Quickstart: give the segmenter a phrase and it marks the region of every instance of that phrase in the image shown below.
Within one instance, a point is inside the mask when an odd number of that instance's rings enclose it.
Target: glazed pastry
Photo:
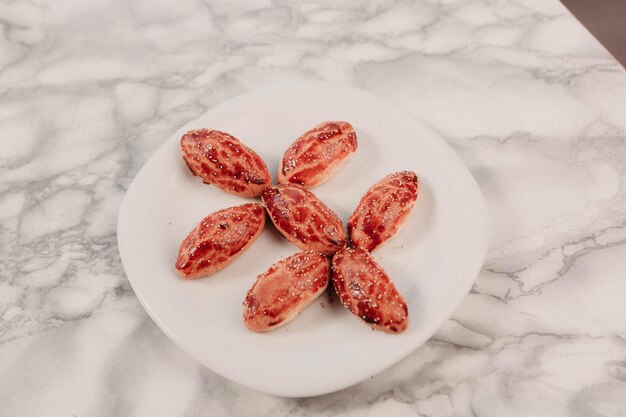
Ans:
[[[248,292],[243,303],[244,307],[243,318],[245,324],[250,330],[261,332],[272,330],[290,321],[325,290],[328,286],[330,270],[330,260],[323,255],[312,252],[301,252],[280,261],[273,265],[264,273],[259,275],[253,286]]]
[[[249,203],[242,205],[220,210],[205,217],[187,236],[181,244],[175,266],[179,274],[186,279],[193,279],[213,274],[231,263],[247,249],[259,236],[265,226],[265,211],[262,205],[257,203]]]
[[[280,163],[277,178],[278,184],[296,184],[306,187],[313,187],[327,180],[346,160],[357,148],[357,138],[353,128],[349,123],[341,121],[321,123],[298,138],[286,151]]]
[[[247,197],[259,196],[265,187],[271,184],[271,177],[265,163],[259,155],[242,143],[236,138],[226,133],[215,130],[200,129],[188,132],[181,137],[181,150],[184,161],[194,175],[201,177],[204,183],[212,184],[232,194]]]
[[[369,252],[363,249],[346,247],[334,255],[332,265],[332,278],[334,288],[344,306],[355,315],[374,329],[390,333],[401,333],[408,327],[408,311],[406,303],[384,270],[378,265]]]
[[[387,176],[371,187],[361,199],[359,204],[347,222],[348,236],[354,246],[371,251],[396,234],[401,227],[406,221],[414,206],[418,196],[419,182],[415,173],[410,171],[402,171]]]
[[[299,186],[293,185],[269,187],[264,190],[262,197],[269,215],[276,227],[286,239],[303,250],[310,250],[327,255],[337,252],[346,242],[346,237],[342,223],[338,216],[311,192]]]

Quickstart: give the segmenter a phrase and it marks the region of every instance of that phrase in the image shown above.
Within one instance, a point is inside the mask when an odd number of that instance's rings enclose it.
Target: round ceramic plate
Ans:
[[[318,395],[342,389],[372,376],[401,360],[432,336],[468,292],[483,263],[488,243],[485,203],[472,176],[449,146],[436,134],[413,117],[374,96],[349,87],[317,82],[303,82],[249,92],[218,106],[183,127],[161,147],[136,176],[125,197],[118,220],[118,242],[123,265],[133,289],[149,315],[173,341],[207,367],[233,381],[264,392],[282,396],[298,397]],[[358,137],[358,150],[329,181],[312,190],[345,222],[366,190],[385,175],[400,170],[414,170],[421,179],[420,195],[411,216],[399,233],[372,254],[407,300],[410,322],[408,329],[398,336],[373,331],[327,294],[322,295],[291,322],[274,331],[260,334],[247,330],[242,321],[242,300],[258,275],[275,262],[299,251],[276,231],[269,220],[260,238],[237,260],[215,275],[192,281],[180,279],[174,265],[181,240],[203,217],[218,210],[253,200],[231,195],[192,176],[180,155],[179,140],[184,132],[202,127],[230,132],[263,157],[274,176],[283,152],[301,134],[318,123],[330,120],[346,120],[353,125]]]

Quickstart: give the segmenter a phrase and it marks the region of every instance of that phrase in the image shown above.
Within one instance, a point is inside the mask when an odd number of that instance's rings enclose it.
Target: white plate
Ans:
[[[469,290],[484,261],[488,242],[485,204],[473,177],[447,144],[438,135],[411,116],[372,95],[352,88],[318,82],[305,82],[253,91],[219,105],[185,126],[168,140],[144,166],[127,191],[118,220],[118,242],[123,264],[134,291],[150,316],[171,339],[205,366],[231,380],[263,392],[290,397],[312,396],[339,390],[363,380],[398,362],[431,337]],[[369,186],[393,171],[414,170],[421,179],[420,197],[404,229],[373,254],[407,300],[410,319],[409,329],[399,336],[373,331],[325,294],[290,323],[270,333],[258,334],[247,330],[242,323],[242,300],[257,276],[275,262],[299,250],[274,231],[271,221],[255,244],[231,265],[211,277],[188,282],[178,277],[173,266],[181,240],[206,214],[251,200],[228,194],[191,176],[179,153],[179,139],[186,130],[208,128],[226,131],[241,139],[264,158],[274,176],[285,148],[304,131],[325,120],[346,120],[353,124],[358,137],[358,151],[329,181],[312,190],[345,221]]]

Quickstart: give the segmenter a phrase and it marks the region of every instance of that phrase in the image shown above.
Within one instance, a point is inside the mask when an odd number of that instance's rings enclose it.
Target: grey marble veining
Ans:
[[[622,416],[626,414],[626,73],[556,0],[324,2],[111,1],[11,2],[0,4],[0,416],[278,416]],[[194,363],[156,327],[141,308],[124,275],[116,245],[116,217],[124,192],[144,162],[173,132],[214,105],[249,90],[283,81],[322,79],[353,85],[388,99],[430,125],[450,143],[475,176],[488,203],[492,230],[489,257],[471,292],[433,339],[394,367],[354,387],[327,396],[297,400],[271,397],[235,385]]]

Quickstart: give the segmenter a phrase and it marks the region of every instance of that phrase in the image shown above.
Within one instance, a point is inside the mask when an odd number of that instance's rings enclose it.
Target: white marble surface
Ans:
[[[556,0],[466,1],[299,2],[85,1],[44,2],[0,2],[0,286],[0,416],[605,416],[626,416],[626,73]],[[284,400],[244,389],[197,365],[169,340],[146,315],[129,286],[119,261],[115,225],[119,204],[133,176],[160,144],[182,125],[221,101],[260,86],[301,79],[322,79],[354,85],[397,103],[433,127],[453,146],[478,180],[489,206],[493,237],[488,260],[472,291],[432,341],[393,368],[355,387],[322,397]]]

